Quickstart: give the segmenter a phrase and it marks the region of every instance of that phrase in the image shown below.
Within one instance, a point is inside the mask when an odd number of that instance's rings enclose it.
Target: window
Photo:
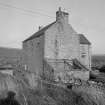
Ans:
[[[82,53],[81,57],[84,58],[87,56],[83,54]]]
[[[86,50],[84,45],[82,45],[81,48],[81,58],[85,58],[86,56]]]

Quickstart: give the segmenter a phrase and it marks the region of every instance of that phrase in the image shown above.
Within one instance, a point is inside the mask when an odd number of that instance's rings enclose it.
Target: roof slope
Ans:
[[[80,38],[80,44],[86,44],[91,45],[91,44],[87,38],[82,34],[78,34]]]
[[[40,36],[44,34],[45,31],[55,23],[57,22],[55,21],[50,24],[46,26],[40,30],[35,33],[31,36],[25,40],[24,39],[23,43],[33,39]],[[86,37],[82,34],[78,34],[80,38],[80,44],[86,44],[91,45],[91,44]]]
[[[22,42],[26,42],[33,39],[34,38],[39,37],[41,35],[50,27],[55,23],[57,22],[55,21],[50,24],[46,26],[40,30],[35,33],[31,36]]]

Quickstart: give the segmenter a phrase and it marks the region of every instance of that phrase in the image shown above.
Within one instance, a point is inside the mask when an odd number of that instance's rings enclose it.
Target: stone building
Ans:
[[[83,65],[87,68],[90,69],[91,65],[91,44],[86,37],[82,34],[78,34],[72,27],[69,23],[69,14],[63,11],[62,12],[60,7],[59,9],[56,13],[56,21],[38,30],[38,32],[37,32],[30,37],[23,41],[24,60],[24,63],[27,67],[27,69],[39,75],[44,73],[47,74],[48,72],[48,75],[54,73],[56,74],[60,72],[64,72],[66,67],[66,70],[70,70],[69,66],[73,64],[73,59],[75,59],[77,60]],[[65,67],[65,61],[68,66]],[[46,65],[48,66],[45,66]],[[49,68],[51,69],[48,69]]]

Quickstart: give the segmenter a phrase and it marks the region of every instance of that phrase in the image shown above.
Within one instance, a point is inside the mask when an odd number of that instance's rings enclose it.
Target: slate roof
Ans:
[[[87,38],[82,34],[78,34],[80,38],[80,44],[86,44],[91,45],[91,44]]]
[[[40,30],[35,33],[31,36],[25,40],[24,39],[23,43],[33,39],[40,36],[44,34],[45,31],[55,23],[57,22],[55,21],[50,24],[46,26]],[[86,37],[82,34],[78,34],[80,38],[80,44],[86,44],[91,45],[91,44]]]
[[[28,38],[27,39],[23,41],[23,43],[33,39],[34,38],[38,37],[44,34],[45,31],[55,23],[57,22],[55,21],[50,24],[41,29]]]

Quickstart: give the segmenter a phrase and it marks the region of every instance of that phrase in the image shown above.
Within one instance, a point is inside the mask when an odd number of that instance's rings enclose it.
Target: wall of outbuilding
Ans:
[[[87,44],[80,44],[80,59],[81,63],[85,65],[87,68],[91,68],[91,46]]]

